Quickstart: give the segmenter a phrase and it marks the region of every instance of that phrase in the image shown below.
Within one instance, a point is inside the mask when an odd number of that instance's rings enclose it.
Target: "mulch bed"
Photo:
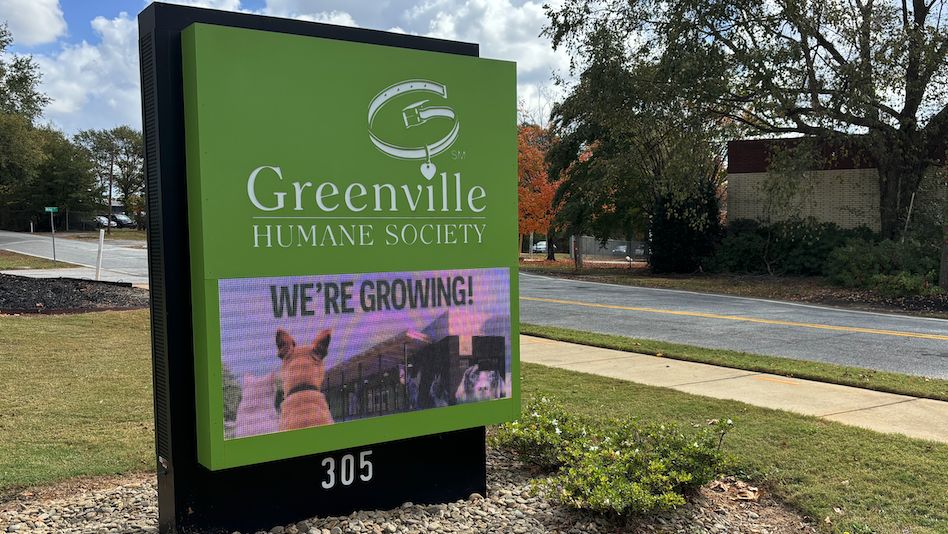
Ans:
[[[75,313],[80,312],[146,308],[149,304],[149,294],[147,290],[133,287],[127,284],[123,284],[64,278],[33,278],[4,274],[0,274],[0,313],[10,314],[23,313]]]

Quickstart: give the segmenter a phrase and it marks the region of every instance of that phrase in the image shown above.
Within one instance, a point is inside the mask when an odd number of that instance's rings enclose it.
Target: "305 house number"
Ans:
[[[333,489],[339,482],[344,486],[349,486],[355,482],[356,476],[363,482],[369,482],[373,476],[373,464],[370,458],[372,454],[371,450],[358,452],[358,469],[356,466],[356,457],[352,454],[344,454],[338,462],[332,457],[327,457],[322,460],[321,464],[326,470],[326,478],[321,482],[321,486],[325,489]]]

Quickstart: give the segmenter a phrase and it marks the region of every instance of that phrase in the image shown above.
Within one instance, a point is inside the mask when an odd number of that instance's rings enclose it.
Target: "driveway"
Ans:
[[[102,265],[104,279],[125,281],[137,284],[148,283],[147,253],[143,242],[134,242],[126,241],[112,242],[105,240]],[[50,237],[27,233],[0,231],[0,249],[52,259],[52,241]],[[87,241],[61,238],[56,238],[56,260],[72,263],[95,269],[98,243],[94,240]],[[88,268],[74,273],[83,276],[89,273]]]
[[[660,289],[643,288],[554,278],[520,273],[520,316],[521,322],[721,349],[815,361],[948,379],[948,320],[875,313],[749,298]]]

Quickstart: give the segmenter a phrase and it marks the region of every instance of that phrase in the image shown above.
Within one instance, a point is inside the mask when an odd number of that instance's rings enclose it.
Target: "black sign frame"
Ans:
[[[473,492],[486,493],[486,430],[482,427],[212,472],[198,463],[196,448],[195,387],[188,235],[182,68],[180,32],[195,22],[478,57],[479,45],[370,30],[158,3],[151,3],[138,17],[148,227],[147,234],[149,271],[157,475],[160,532],[226,532],[265,529],[323,515],[342,515],[360,509],[386,509],[408,501],[419,503],[446,502],[466,498]],[[371,478],[364,481],[366,470],[359,470],[348,485],[337,478],[329,488],[328,468],[364,458],[372,462]]]

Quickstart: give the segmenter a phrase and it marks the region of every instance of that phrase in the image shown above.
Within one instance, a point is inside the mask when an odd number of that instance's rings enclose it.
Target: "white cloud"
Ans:
[[[0,20],[5,20],[8,24],[16,44],[29,46],[53,42],[59,37],[66,33],[67,26],[61,9],[58,0],[0,0]]]
[[[544,120],[552,102],[563,92],[551,82],[551,74],[568,75],[568,58],[564,52],[553,52],[548,39],[538,37],[546,21],[541,2],[531,0],[430,0],[416,5],[409,0],[369,2],[349,2],[342,0],[267,0],[267,4],[259,13],[342,25],[363,27],[479,43],[482,57],[517,61],[519,100],[530,116]],[[43,90],[54,99],[46,111],[45,116],[68,133],[89,128],[102,128],[125,124],[140,128],[139,75],[138,71],[137,26],[134,18],[124,13],[113,19],[98,17],[90,22],[100,42],[63,45],[57,53],[35,56],[44,74]],[[238,0],[183,0],[178,3],[221,9],[247,11]]]
[[[564,51],[554,51],[549,40],[539,35],[547,22],[542,3],[530,1],[518,4],[510,0],[471,0],[462,2],[447,0],[432,0],[406,10],[406,18],[415,21],[427,21],[428,28],[423,34],[435,37],[480,43],[480,56],[517,61],[518,76],[518,99],[533,120],[546,120],[552,102],[563,95],[562,88],[551,83],[553,75],[568,77],[569,57]]]
[[[43,74],[42,90],[53,99],[45,113],[46,117],[71,134],[81,129],[110,127],[126,123],[140,128],[140,115],[139,80],[136,21],[124,12],[112,19],[98,17],[91,21],[92,28],[101,40],[97,45],[86,42],[65,46],[54,55],[34,55]]]

